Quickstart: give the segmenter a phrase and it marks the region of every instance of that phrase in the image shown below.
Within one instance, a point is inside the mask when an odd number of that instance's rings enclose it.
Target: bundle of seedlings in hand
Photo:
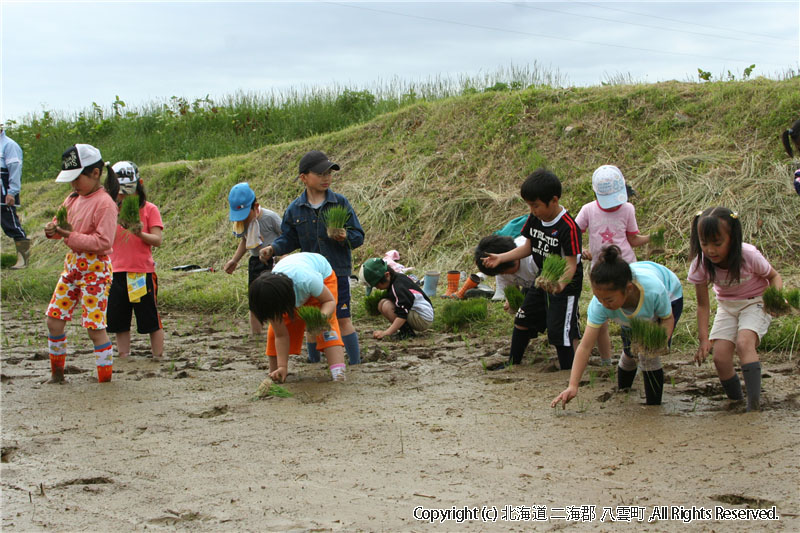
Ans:
[[[463,325],[475,322],[485,321],[488,316],[488,305],[487,300],[480,298],[455,301],[445,304],[440,313],[442,322],[452,330],[456,330]]]
[[[655,231],[649,234],[649,245],[651,254],[664,252],[665,238],[664,236],[665,232],[665,228],[659,228]]]
[[[524,295],[518,287],[514,285],[510,285],[504,288],[504,294],[507,301],[511,310],[515,311],[519,309],[522,304],[524,300]]]
[[[319,308],[312,306],[302,306],[296,309],[298,317],[305,323],[308,332],[313,335],[321,333],[329,328],[328,318],[323,314]]]
[[[368,315],[372,316],[376,316],[380,314],[378,309],[378,305],[379,301],[383,298],[386,292],[385,290],[379,290],[373,289],[370,294],[365,297],[364,302],[365,309]]]
[[[124,198],[121,204],[120,210],[118,218],[119,225],[126,229],[132,233],[138,233],[142,227],[139,214],[139,197],[134,195],[129,195]]]
[[[269,379],[264,379],[256,391],[255,398],[274,397],[288,398],[293,396],[293,394],[285,388],[275,383],[271,383]]]
[[[652,354],[661,352],[666,350],[668,338],[666,330],[660,324],[647,320],[634,318],[630,320],[632,345],[637,353],[648,353]]]
[[[762,297],[765,311],[772,315],[783,315],[789,312],[791,309],[782,290],[772,286],[768,286]]]
[[[800,309],[800,289],[793,289],[785,291],[786,299],[790,305],[796,309]]]
[[[338,235],[342,235],[346,236],[346,232],[345,228],[348,221],[349,221],[350,215],[346,207],[338,205],[327,208],[322,214],[321,218],[327,229],[328,236],[333,239]]]
[[[57,226],[63,229],[71,231],[72,227],[68,222],[68,216],[66,207],[62,205],[56,212]]]
[[[558,287],[561,279],[566,269],[566,259],[559,255],[551,254],[544,260],[541,273],[536,279],[535,286],[547,292],[554,292]]]

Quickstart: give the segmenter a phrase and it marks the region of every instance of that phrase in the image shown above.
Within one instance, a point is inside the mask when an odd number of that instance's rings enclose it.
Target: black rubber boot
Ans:
[[[643,371],[643,378],[647,405],[660,405],[662,400],[663,387],[664,381],[664,373],[662,369],[651,371]]]
[[[637,370],[626,370],[618,366],[617,369],[617,374],[618,390],[623,391],[621,390],[630,389],[635,378]]]

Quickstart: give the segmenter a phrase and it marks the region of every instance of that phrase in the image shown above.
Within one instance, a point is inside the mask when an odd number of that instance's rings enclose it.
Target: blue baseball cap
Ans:
[[[249,212],[256,198],[254,191],[250,187],[248,183],[244,182],[236,185],[231,188],[228,199],[230,208],[230,220],[235,222],[245,220],[249,214]]]

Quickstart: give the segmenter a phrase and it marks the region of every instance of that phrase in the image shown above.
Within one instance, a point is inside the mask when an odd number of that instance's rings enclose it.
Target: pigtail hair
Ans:
[[[107,175],[106,179],[104,183],[104,187],[106,191],[116,203],[116,201],[119,193],[120,187],[118,178],[110,162],[105,162],[106,172],[107,170]]]
[[[785,150],[789,157],[793,157],[793,153],[790,141],[789,142],[789,137],[792,132],[792,129],[788,129],[783,132],[782,136],[782,140]]]

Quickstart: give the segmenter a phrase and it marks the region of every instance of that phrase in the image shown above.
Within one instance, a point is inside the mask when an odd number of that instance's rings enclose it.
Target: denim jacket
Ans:
[[[275,255],[283,255],[299,249],[303,252],[309,252],[321,254],[328,260],[337,276],[350,276],[352,268],[351,250],[362,245],[364,241],[364,232],[352,207],[345,197],[328,189],[323,205],[316,210],[308,203],[306,190],[286,208],[281,225],[282,234],[272,242]],[[351,215],[347,228],[347,240],[340,242],[330,239],[327,234],[327,229],[320,215],[331,204],[340,204],[347,208]]]

